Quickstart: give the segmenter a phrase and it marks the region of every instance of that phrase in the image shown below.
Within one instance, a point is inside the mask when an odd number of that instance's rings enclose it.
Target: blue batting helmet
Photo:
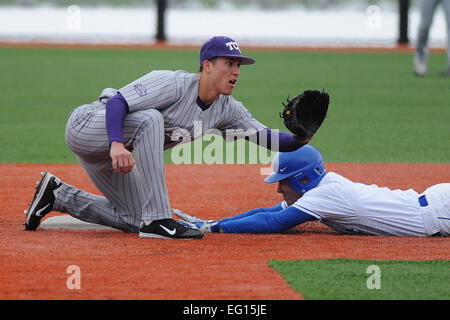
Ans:
[[[275,157],[273,163],[273,171],[265,180],[265,182],[270,183],[277,182],[282,180],[288,178],[290,186],[296,191],[301,194],[317,186],[326,173],[321,153],[314,147],[307,144],[296,150],[291,152],[279,152]],[[306,176],[307,182],[302,184],[302,181]]]

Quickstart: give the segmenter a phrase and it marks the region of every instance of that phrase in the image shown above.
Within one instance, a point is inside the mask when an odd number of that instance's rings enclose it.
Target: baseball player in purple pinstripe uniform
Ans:
[[[201,123],[203,135],[209,129],[217,129],[224,133],[229,130],[253,130],[258,144],[262,141],[269,150],[276,145],[282,152],[296,149],[309,141],[299,141],[291,133],[277,132],[277,142],[270,140],[274,132],[253,118],[246,108],[231,96],[240,75],[240,65],[254,64],[254,60],[241,54],[238,44],[228,37],[216,36],[205,42],[200,51],[200,73],[190,73],[183,71],[153,71],[117,90],[109,88],[104,90],[97,101],[75,108],[69,116],[65,135],[66,143],[76,156],[91,180],[104,197],[94,195],[63,182],[48,172],[44,173],[26,214],[25,230],[36,230],[43,216],[52,211],[62,212],[84,221],[112,227],[127,232],[136,232],[141,237],[183,239],[203,238],[203,231],[183,226],[172,218],[166,182],[163,151],[182,141],[174,141],[172,133],[181,129],[194,137],[194,122]]]

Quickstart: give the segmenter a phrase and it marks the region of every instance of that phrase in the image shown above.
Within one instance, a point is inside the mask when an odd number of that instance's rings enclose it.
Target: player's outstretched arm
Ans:
[[[274,212],[279,211],[284,209],[281,202],[273,207],[256,208],[251,210],[240,214],[222,219],[216,222],[225,222],[241,219],[261,212]],[[215,222],[217,220],[202,219],[195,216],[190,215],[178,209],[171,209],[172,214],[176,216],[184,221],[192,223],[203,222],[203,223],[208,222]]]
[[[316,220],[316,218],[309,215],[294,207],[291,206],[280,211],[262,212],[246,217],[230,221],[218,222],[218,226],[223,233],[252,233],[256,234],[267,233],[278,233],[289,229],[307,221]]]
[[[234,221],[251,216],[258,213],[265,212],[274,212],[283,210],[282,202],[272,207],[256,208],[240,214],[222,219],[218,221],[220,223],[225,222]]]
[[[255,135],[246,137],[246,140],[251,141],[255,141],[257,145],[268,149],[272,151],[289,152],[296,150],[308,142],[311,139],[300,142],[293,134],[281,131],[272,130],[268,128],[265,128],[255,133]]]
[[[282,202],[272,207],[256,208],[238,215],[225,218],[218,221],[212,220],[207,220],[192,216],[178,209],[171,209],[172,214],[180,218],[179,223],[187,227],[198,229],[204,232],[221,232],[220,225],[224,223],[241,220],[252,216],[258,214],[266,212],[278,212],[283,210]]]

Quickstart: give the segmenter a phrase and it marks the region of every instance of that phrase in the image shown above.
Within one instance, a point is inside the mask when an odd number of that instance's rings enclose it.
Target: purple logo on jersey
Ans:
[[[141,97],[146,95],[147,93],[147,89],[140,84],[136,84],[138,85],[134,85],[134,87],[139,96],[141,96]]]

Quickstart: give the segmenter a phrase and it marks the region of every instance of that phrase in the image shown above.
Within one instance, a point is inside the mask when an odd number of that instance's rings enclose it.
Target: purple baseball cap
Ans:
[[[255,60],[251,58],[242,55],[239,47],[237,43],[232,39],[228,37],[222,36],[215,36],[204,43],[200,51],[200,66],[204,60],[208,60],[217,57],[232,57],[241,59],[241,65],[247,65],[254,64]]]

